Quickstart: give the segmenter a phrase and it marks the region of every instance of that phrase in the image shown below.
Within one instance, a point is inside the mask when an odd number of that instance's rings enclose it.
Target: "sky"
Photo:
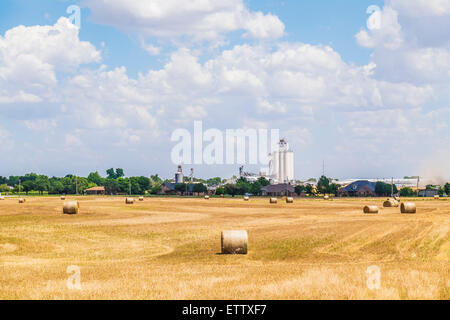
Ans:
[[[321,176],[324,162],[326,175],[336,178],[383,178],[416,175],[439,178],[450,177],[450,15],[450,2],[446,0],[349,0],[345,1],[277,0],[91,0],[74,1],[53,0],[2,0],[0,4],[0,169],[1,176],[18,175],[33,172],[59,176],[69,174],[86,175],[92,171],[104,172],[111,167],[123,168],[127,176],[158,174],[163,177],[172,177],[177,165],[170,157],[176,142],[170,140],[174,131],[184,128],[193,133],[194,121],[202,121],[203,129],[278,129],[295,153],[295,177],[301,179]],[[185,173],[193,166],[197,177],[230,176],[238,173],[239,165],[196,165],[184,164]],[[260,166],[247,164],[246,171],[258,172]],[[67,11],[72,5],[80,11]]]

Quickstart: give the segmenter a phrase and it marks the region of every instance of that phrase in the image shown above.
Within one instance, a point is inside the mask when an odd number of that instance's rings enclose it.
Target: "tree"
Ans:
[[[122,168],[117,168],[116,171],[116,178],[124,177],[125,176],[124,172]]]
[[[18,184],[19,182],[20,177],[18,176],[10,176],[8,180],[10,182],[6,183],[10,186],[14,186]]]
[[[34,189],[34,182],[31,180],[27,180],[21,184],[21,188],[23,192],[25,192],[28,196],[28,193]]]
[[[309,184],[306,184],[305,186],[305,190],[307,194],[314,194],[315,192],[314,188],[313,190],[313,185]]]
[[[98,186],[102,186],[104,178],[103,179],[97,171],[95,172],[91,172],[88,176],[88,178],[87,178],[89,182],[94,183]]]
[[[259,177],[257,181],[259,182],[262,187],[264,187],[270,184],[270,182],[264,177]]]
[[[48,193],[51,194],[62,194],[64,190],[64,186],[60,180],[59,178],[54,177],[49,179],[49,188]]]
[[[321,176],[319,179],[319,181],[317,184],[317,188],[319,192],[320,193],[324,194],[329,192],[330,180],[332,179],[330,179],[325,176]]]
[[[234,197],[237,193],[238,195],[238,190],[236,186],[237,185],[230,184],[226,184],[224,187],[225,191],[225,195],[226,194],[230,195]]]
[[[225,193],[225,188],[223,187],[218,187],[216,190],[216,195],[224,195]]]
[[[107,178],[106,180],[105,178],[104,185],[106,194],[116,194],[118,191],[118,184],[117,180],[109,178]]]
[[[409,197],[416,196],[417,194],[414,190],[408,187],[407,187],[400,189],[400,196],[403,197]]]
[[[10,189],[6,183],[2,183],[4,184],[0,184],[0,192],[9,192],[10,190]]]
[[[152,184],[162,184],[163,182],[163,180],[157,175],[159,174],[154,174],[156,175],[151,175],[150,177]]]
[[[213,177],[215,178],[211,178],[206,181],[206,182],[208,186],[219,185],[221,182],[222,181],[220,177]]]
[[[392,191],[394,194],[398,193],[398,190],[395,184],[394,185],[390,184],[387,184],[383,182],[377,181],[375,187],[375,192],[377,196],[390,196]]]
[[[106,170],[107,178],[112,179],[116,179],[116,174],[114,170],[114,168],[111,168]]]
[[[340,185],[335,183],[331,183],[329,186],[328,192],[329,194],[333,194],[335,195],[337,194],[340,187]]]
[[[255,181],[255,182],[251,184],[250,190],[250,194],[251,193],[255,195],[260,195],[262,192],[262,187],[259,181]]]
[[[141,176],[136,178],[136,182],[138,183],[142,193],[143,193],[151,188],[151,183],[150,179],[144,176]]]
[[[296,186],[295,187],[295,192],[298,196],[299,195],[304,191],[306,192],[306,187],[302,185],[298,185]]]
[[[246,178],[242,177],[238,179],[236,184],[237,194],[243,195],[250,192],[251,185]]]
[[[160,193],[162,188],[161,184],[153,184],[150,190],[151,195],[152,194],[156,194]]]
[[[183,194],[186,192],[187,188],[187,184],[183,183],[179,183],[174,186],[175,191],[179,192]]]
[[[450,183],[446,183],[444,187],[445,193],[450,196]]]
[[[194,184],[193,188],[193,192],[198,193],[203,193],[207,192],[207,187],[202,183],[197,183],[195,184]]]
[[[49,180],[47,176],[43,175],[38,175],[34,183],[34,186],[35,190],[40,191],[38,192],[42,195],[44,191],[48,191],[49,187]]]

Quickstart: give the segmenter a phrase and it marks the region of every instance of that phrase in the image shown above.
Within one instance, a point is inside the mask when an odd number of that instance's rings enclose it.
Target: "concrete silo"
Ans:
[[[281,139],[278,145],[278,149],[273,152],[270,156],[269,170],[270,172],[270,179],[276,183],[288,183],[294,180],[294,155],[293,151],[289,150],[289,145],[285,139]]]

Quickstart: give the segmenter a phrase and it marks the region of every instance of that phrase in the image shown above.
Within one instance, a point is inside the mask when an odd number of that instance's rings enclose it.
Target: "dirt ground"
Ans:
[[[264,198],[252,198],[247,202],[241,198],[229,199],[148,198],[127,206],[123,197],[76,197],[80,204],[79,215],[62,215],[63,201],[55,197],[34,197],[19,205],[17,198],[8,198],[0,203],[0,299],[446,299],[450,299],[450,200],[413,199],[417,206],[417,214],[400,214],[399,208],[381,208],[384,199],[296,199],[292,205],[279,200],[277,205]],[[248,255],[220,255],[220,231],[245,228],[249,232]],[[362,209],[365,204],[379,205],[381,212],[375,215],[363,214]]]

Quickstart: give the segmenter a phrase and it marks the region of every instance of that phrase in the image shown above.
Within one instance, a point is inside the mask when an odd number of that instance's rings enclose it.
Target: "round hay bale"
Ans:
[[[210,197],[207,195],[205,195],[204,199],[207,200],[209,200]]]
[[[133,204],[134,202],[134,198],[126,198],[125,201],[126,204]]]
[[[1,196],[0,197],[0,201],[3,200],[5,200],[5,197]]]
[[[221,231],[221,250],[222,254],[247,254],[248,235],[246,230],[235,230],[231,231]]]
[[[389,199],[387,200],[383,203],[383,207],[399,207],[399,202],[393,199]]]
[[[243,197],[244,201],[249,201],[249,196],[245,196]]]
[[[434,198],[435,199],[439,200],[440,198],[440,196],[439,195],[435,195]]]
[[[325,200],[329,200],[329,196],[327,195],[325,195],[323,199]]]
[[[416,212],[416,207],[415,203],[411,202],[405,202],[401,204],[401,213],[404,214],[415,214]]]
[[[26,201],[27,200],[23,198],[19,198],[18,201],[20,203],[25,203]]]
[[[139,199],[139,201],[144,201],[144,197],[142,196],[140,196]]]
[[[78,214],[79,210],[79,202],[77,201],[68,201],[64,203],[63,210],[63,214]]]
[[[394,200],[398,201],[399,203],[400,201],[400,197],[398,196],[394,196]]]
[[[224,198],[224,194],[222,194],[221,193],[220,198]]]
[[[287,197],[286,199],[286,203],[293,203],[294,202],[294,198],[292,197]]]
[[[62,197],[59,199],[64,200],[66,199],[65,196],[60,196]]]
[[[277,198],[270,198],[270,204],[276,204],[277,202]]]
[[[377,214],[379,211],[378,206],[371,205],[369,206],[365,206],[363,210],[365,214]]]

